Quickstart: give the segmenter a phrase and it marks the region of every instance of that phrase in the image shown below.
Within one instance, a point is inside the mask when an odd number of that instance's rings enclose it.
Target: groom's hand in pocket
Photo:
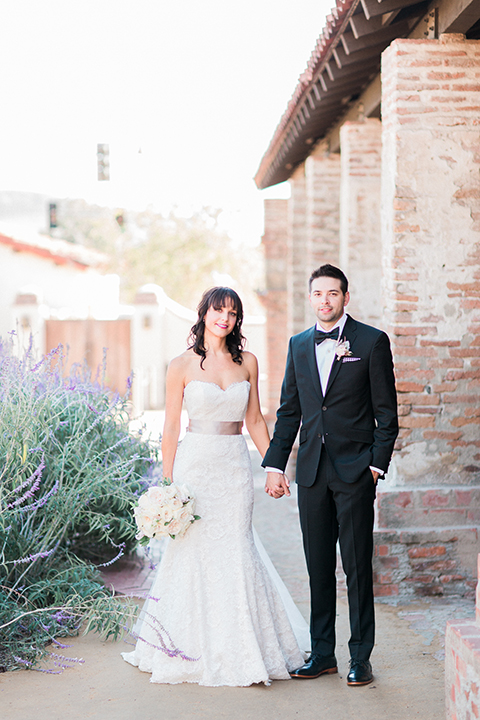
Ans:
[[[289,483],[290,485],[288,478],[284,474],[273,472],[268,472],[265,487],[265,492],[275,499],[277,499],[285,495],[290,497]]]

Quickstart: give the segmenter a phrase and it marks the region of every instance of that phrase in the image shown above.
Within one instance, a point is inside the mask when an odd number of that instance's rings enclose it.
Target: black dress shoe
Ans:
[[[291,672],[290,674],[292,678],[298,678],[311,679],[316,678],[323,674],[330,674],[337,673],[337,661],[334,655],[330,656],[325,656],[314,654],[312,654],[309,660],[301,667]]]
[[[347,677],[347,684],[353,686],[367,685],[373,681],[373,676],[371,663],[367,660],[360,660],[350,659],[350,670]]]

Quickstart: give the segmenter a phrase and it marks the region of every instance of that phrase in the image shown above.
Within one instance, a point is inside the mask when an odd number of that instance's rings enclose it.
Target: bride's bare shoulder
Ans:
[[[247,368],[253,367],[257,367],[258,366],[258,362],[257,358],[252,352],[248,351],[244,351],[242,354],[242,358],[244,363]]]
[[[249,379],[255,380],[258,374],[258,361],[255,355],[248,351],[244,351],[242,355],[243,362],[249,374]]]
[[[168,367],[168,371],[170,375],[180,376],[187,376],[193,365],[198,362],[198,357],[191,348],[185,351],[185,352],[171,360]]]

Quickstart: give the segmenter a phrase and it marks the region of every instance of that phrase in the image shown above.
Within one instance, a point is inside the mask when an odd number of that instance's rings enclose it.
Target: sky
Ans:
[[[222,209],[221,222],[233,238],[251,245],[258,243],[263,230],[263,198],[288,196],[288,185],[259,192],[252,179],[325,23],[325,17],[336,0],[243,0],[237,3],[225,0],[19,0],[2,4],[0,11],[0,189],[43,193],[55,198],[74,197],[110,207],[141,210],[150,205],[164,213],[175,207],[183,216],[205,205]],[[97,181],[96,143],[108,143],[110,150],[110,181]]]

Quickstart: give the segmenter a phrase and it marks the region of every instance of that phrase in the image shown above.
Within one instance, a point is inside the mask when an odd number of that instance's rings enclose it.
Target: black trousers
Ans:
[[[372,565],[375,486],[371,472],[368,467],[356,483],[346,483],[339,478],[324,448],[322,453],[315,483],[310,487],[298,486],[298,501],[303,540],[310,581],[311,601],[311,624],[312,654],[333,655],[335,648],[336,589],[336,544],[339,539],[342,562],[347,579],[350,626],[351,636],[349,642],[350,656],[355,659],[367,661],[373,648],[375,627]]]

